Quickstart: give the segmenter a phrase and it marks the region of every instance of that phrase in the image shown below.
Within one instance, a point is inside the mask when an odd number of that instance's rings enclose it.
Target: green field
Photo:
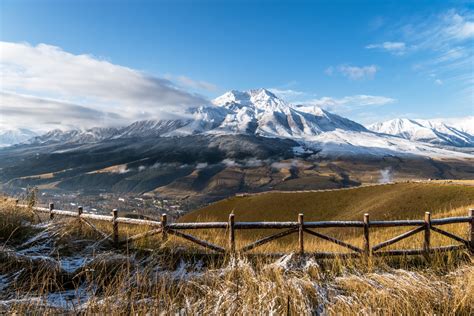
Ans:
[[[292,193],[271,192],[263,194],[228,198],[189,213],[180,218],[180,222],[207,221],[227,221],[229,213],[234,212],[237,221],[278,221],[297,220],[297,213],[304,213],[305,221],[334,220],[361,220],[364,213],[370,213],[371,219],[406,219],[423,218],[424,212],[429,211],[435,214],[457,208],[466,207],[466,216],[469,206],[474,205],[474,186],[458,184],[420,183],[410,182],[357,188],[348,190],[340,190],[316,192]]]

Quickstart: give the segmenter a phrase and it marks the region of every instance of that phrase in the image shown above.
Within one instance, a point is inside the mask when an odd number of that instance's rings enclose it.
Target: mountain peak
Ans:
[[[272,111],[283,112],[288,109],[288,105],[269,90],[264,88],[260,88],[258,89],[253,89],[245,91],[232,90],[227,92],[221,96],[216,98],[211,102],[215,105],[225,107],[232,109],[241,108],[247,108],[257,112],[266,111]]]
[[[279,99],[277,96],[270,91],[264,88],[260,88],[258,89],[252,89],[247,91],[247,92],[251,97],[268,98],[274,98]]]
[[[248,102],[252,99],[280,99],[274,94],[270,90],[263,88],[259,88],[257,89],[252,89],[244,91],[236,90],[232,90],[228,91],[222,95],[214,99],[212,103],[220,105],[225,101],[240,103]]]

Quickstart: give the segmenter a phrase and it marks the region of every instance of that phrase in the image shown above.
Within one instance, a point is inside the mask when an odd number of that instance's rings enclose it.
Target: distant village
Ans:
[[[56,209],[69,210],[76,210],[79,206],[83,207],[84,212],[99,214],[109,214],[114,208],[119,211],[120,216],[135,218],[140,218],[159,219],[161,214],[166,213],[171,219],[175,219],[192,209],[186,200],[177,200],[161,197],[157,197],[142,195],[107,193],[102,193],[95,195],[87,195],[80,193],[59,193],[41,192],[38,196],[38,205],[47,205],[50,203],[54,203]]]

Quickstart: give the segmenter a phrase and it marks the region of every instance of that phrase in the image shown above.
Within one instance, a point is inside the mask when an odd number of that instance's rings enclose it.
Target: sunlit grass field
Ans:
[[[160,233],[116,249],[110,244],[101,242],[102,237],[76,219],[56,217],[51,223],[46,214],[38,216],[31,210],[17,207],[12,201],[0,202],[0,280],[10,280],[0,287],[0,312],[55,314],[211,314],[260,315],[264,314],[307,315],[322,313],[329,315],[412,315],[416,314],[471,315],[474,311],[474,275],[472,255],[468,250],[432,255],[429,262],[422,256],[378,257],[368,263],[360,258],[313,260],[311,256],[303,257],[294,254],[298,250],[296,234],[276,240],[255,249],[252,253],[286,253],[290,255],[277,257],[213,256],[211,251],[171,235],[164,242]],[[227,221],[228,214],[233,211],[237,221],[274,220],[296,220],[297,214],[303,211],[306,220],[362,219],[362,213],[369,212],[372,219],[421,219],[425,211],[432,211],[433,218],[466,216],[469,208],[474,206],[472,188],[466,186],[415,184],[396,184],[386,186],[317,193],[273,193],[225,200],[183,217],[180,221]],[[362,248],[362,228],[317,229],[318,231],[338,238]],[[305,251],[310,252],[348,252],[345,248],[305,234]],[[228,233],[226,229],[201,231],[191,230],[186,232],[222,246],[227,247]],[[236,230],[237,249],[276,230]],[[371,244],[379,243],[411,228],[370,228]],[[422,247],[423,236],[421,232],[386,249],[410,249]],[[151,227],[120,224],[119,229],[121,239],[152,229]],[[43,235],[50,244],[43,251],[39,243],[34,256],[24,255],[25,245]],[[87,257],[83,265],[70,272],[64,272],[63,259]],[[468,239],[468,225],[464,223],[442,226],[446,230]],[[431,242],[432,247],[457,243],[432,231]],[[112,223],[92,221],[95,226],[108,235],[112,232]],[[271,209],[265,203],[279,206],[276,218],[261,210]],[[260,212],[247,212],[249,206]],[[332,212],[326,208],[333,204]],[[293,211],[292,204],[299,206]]]
[[[285,193],[268,193],[238,197],[233,197],[214,203],[185,215],[180,218],[180,222],[205,221],[203,220],[227,221],[229,213],[233,212],[237,221],[296,221],[299,213],[304,213],[305,221],[342,220],[362,220],[364,213],[369,213],[372,219],[382,220],[395,219],[422,219],[425,212],[430,212],[434,215],[453,209],[468,206],[474,204],[474,186],[470,186],[455,184],[442,184],[420,183],[410,182],[412,183],[400,183],[363,187],[344,190],[298,193],[291,192]]]
[[[297,193],[268,193],[231,198],[220,201],[185,215],[178,220],[182,222],[227,221],[230,213],[234,214],[236,221],[297,221],[298,213],[303,213],[305,221],[354,220],[363,221],[363,213],[369,213],[371,220],[422,219],[425,212],[432,212],[432,218],[456,216],[467,216],[470,208],[474,207],[474,185],[415,183],[400,183],[343,190]],[[323,228],[316,231],[341,239],[358,247],[362,247],[362,228]],[[254,252],[285,252],[297,250],[297,235],[294,234],[258,247]],[[309,252],[333,251],[346,252],[347,249],[327,241],[305,234],[305,249]],[[374,245],[411,229],[410,227],[396,227],[392,228],[371,228],[371,243]],[[237,230],[236,241],[240,247],[262,237],[276,232],[276,230]],[[385,249],[408,249],[421,248],[423,243],[423,235],[419,233]],[[222,245],[227,241],[224,231],[216,231],[198,232],[198,235]],[[457,233],[466,238],[468,233],[468,224],[451,224],[443,227],[448,231]],[[432,245],[442,246],[452,244],[451,240],[441,235],[432,233]]]

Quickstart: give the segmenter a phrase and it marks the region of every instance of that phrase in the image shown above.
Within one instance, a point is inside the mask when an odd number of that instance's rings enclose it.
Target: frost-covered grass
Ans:
[[[291,255],[283,257],[275,262],[251,262],[245,259],[230,260],[223,266],[207,265],[201,261],[190,262],[182,261],[173,269],[166,269],[161,265],[163,258],[144,258],[107,253],[97,257],[74,274],[76,280],[73,287],[54,290],[44,289],[14,294],[0,302],[0,308],[21,313],[30,311],[97,314],[178,314],[187,315],[204,314],[209,315],[234,314],[238,315],[287,314],[309,315],[320,313],[331,315],[351,315],[355,313],[375,315],[439,314],[448,315],[472,315],[474,303],[473,295],[474,269],[472,265],[465,263],[443,274],[427,269],[404,270],[382,267],[369,271],[350,269],[343,271],[328,271],[312,259],[301,260]]]
[[[301,257],[291,254],[278,258],[240,257],[197,255],[193,249],[171,237],[166,243],[162,243],[159,236],[117,250],[84,225],[79,229],[76,219],[57,219],[38,223],[28,212],[19,222],[14,215],[15,206],[0,204],[0,217],[14,225],[20,225],[30,233],[23,238],[7,239],[1,234],[0,249],[0,313],[68,314],[173,314],[188,315],[203,314],[218,315],[225,314],[248,315],[276,314],[307,315],[317,314],[334,315],[410,315],[417,314],[472,315],[474,311],[474,268],[471,255],[465,251],[434,256],[429,264],[421,257],[378,258],[369,266],[361,259],[316,261],[310,257]],[[142,228],[121,226],[121,236],[138,233]],[[465,226],[452,226],[450,230],[460,235],[466,233]],[[274,252],[282,245],[273,244],[262,250]],[[464,209],[454,209],[442,215],[457,215]],[[97,223],[97,227],[107,232],[111,225]],[[214,240],[212,233],[206,237],[214,242],[225,242],[225,231],[221,241]],[[319,251],[328,251],[332,248],[319,244]],[[392,234],[379,231],[380,239]],[[355,242],[360,236],[349,237]]]

